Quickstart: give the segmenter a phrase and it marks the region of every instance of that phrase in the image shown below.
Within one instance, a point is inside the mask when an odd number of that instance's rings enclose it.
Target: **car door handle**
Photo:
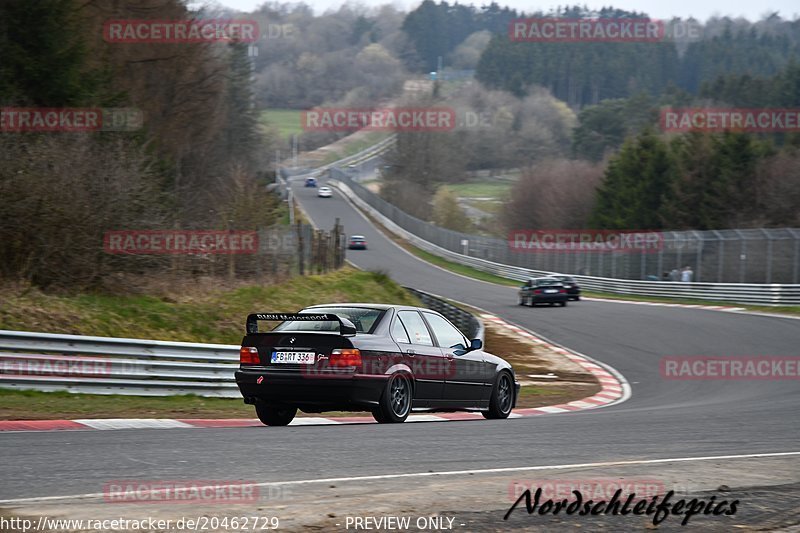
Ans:
[[[416,355],[416,354],[415,350],[411,349],[407,349],[409,350],[406,350],[406,354],[412,357]]]

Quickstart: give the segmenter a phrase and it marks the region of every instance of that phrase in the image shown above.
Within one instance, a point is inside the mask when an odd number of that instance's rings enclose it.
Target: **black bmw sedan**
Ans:
[[[370,410],[378,423],[404,422],[411,411],[479,411],[487,418],[506,419],[515,405],[519,389],[513,368],[503,359],[483,351],[481,339],[469,340],[441,314],[425,308],[377,304],[332,304],[309,307],[297,313],[265,313],[249,315],[240,353],[240,367],[234,376],[246,404],[254,404],[258,418],[266,425],[288,425],[299,410],[309,413]],[[261,331],[258,323],[264,321],[280,321],[272,331]]]
[[[534,307],[536,304],[543,303],[551,305],[557,304],[561,306],[566,306],[569,298],[566,287],[561,281],[552,277],[542,277],[528,280],[525,284],[521,286],[518,294],[519,298],[519,305],[526,305]]]
[[[574,277],[566,275],[560,274],[552,274],[548,277],[551,277],[560,280],[565,287],[569,298],[576,301],[580,300],[581,293],[581,289]]]

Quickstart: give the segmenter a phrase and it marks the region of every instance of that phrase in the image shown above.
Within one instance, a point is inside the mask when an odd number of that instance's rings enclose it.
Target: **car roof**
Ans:
[[[362,235],[353,235],[352,234],[351,239],[355,239],[357,238],[362,239],[366,238]]]
[[[374,303],[332,303],[328,304],[320,304],[307,307],[303,309],[314,309],[334,307],[368,308],[372,309],[383,310],[395,309],[399,311],[406,310],[428,311],[435,312],[431,309],[411,306],[390,304]]]

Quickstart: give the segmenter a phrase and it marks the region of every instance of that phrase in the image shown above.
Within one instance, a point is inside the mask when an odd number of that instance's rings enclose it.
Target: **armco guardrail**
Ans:
[[[631,280],[574,275],[584,289],[607,293],[656,297],[706,300],[768,306],[800,305],[800,284],[754,284],[732,283],[690,283]],[[523,281],[532,277],[548,275],[553,271],[535,270],[502,264],[454,252],[434,244],[397,223],[393,219],[405,219],[411,216],[398,217],[393,216],[400,212],[398,208],[384,201],[365,188],[349,180],[343,173],[339,172],[336,180],[329,180],[330,184],[338,189],[359,208],[369,214],[392,232],[424,250],[457,263],[513,280]],[[415,219],[425,227],[439,228]]]
[[[209,344],[55,334],[0,330],[0,387],[46,391],[67,391],[79,393],[154,396],[189,394],[211,397],[240,397],[233,376],[239,362],[239,345]],[[443,314],[461,329],[470,338],[483,338],[483,325],[480,320],[463,310],[433,295],[409,288],[425,305]]]
[[[239,397],[232,375],[238,366],[239,346],[69,335],[0,330],[0,387],[30,389],[47,391],[64,390],[83,393],[158,396],[180,394],[195,394],[203,396]]]

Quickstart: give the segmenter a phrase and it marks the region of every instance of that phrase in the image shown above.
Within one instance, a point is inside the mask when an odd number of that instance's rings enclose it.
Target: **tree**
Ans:
[[[668,200],[676,173],[676,167],[673,157],[665,143],[651,130],[647,130],[636,138],[626,141],[617,155],[610,159],[603,182],[598,192],[597,203],[591,219],[591,225],[603,229],[660,229],[665,226],[661,218],[661,208]]]
[[[572,151],[574,156],[595,161],[599,161],[611,152],[617,150],[622,144],[626,137],[637,134],[647,127],[656,124],[658,117],[658,111],[652,98],[644,92],[630,98],[605,100],[596,105],[585,107],[578,115],[578,125],[573,132]]]
[[[222,148],[228,156],[230,160],[253,173],[257,168],[256,162],[261,142],[259,134],[258,117],[255,107],[251,80],[252,70],[250,60],[247,54],[247,45],[242,43],[231,43],[229,47],[230,57],[230,64],[226,90],[228,111],[223,131],[224,144]]]
[[[103,91],[103,76],[100,70],[87,66],[88,51],[84,36],[82,19],[74,0],[39,0],[32,2],[25,0],[4,0],[0,5],[0,91],[0,105],[21,105],[50,107],[79,106],[96,101]]]
[[[509,231],[519,229],[582,229],[587,227],[589,217],[595,201],[596,190],[603,177],[603,165],[583,161],[561,159],[543,161],[526,169],[519,180],[513,187],[502,215],[503,224]]]
[[[433,200],[433,214],[432,221],[438,226],[456,231],[469,232],[473,224],[458,203],[458,198],[446,185],[438,188]]]

